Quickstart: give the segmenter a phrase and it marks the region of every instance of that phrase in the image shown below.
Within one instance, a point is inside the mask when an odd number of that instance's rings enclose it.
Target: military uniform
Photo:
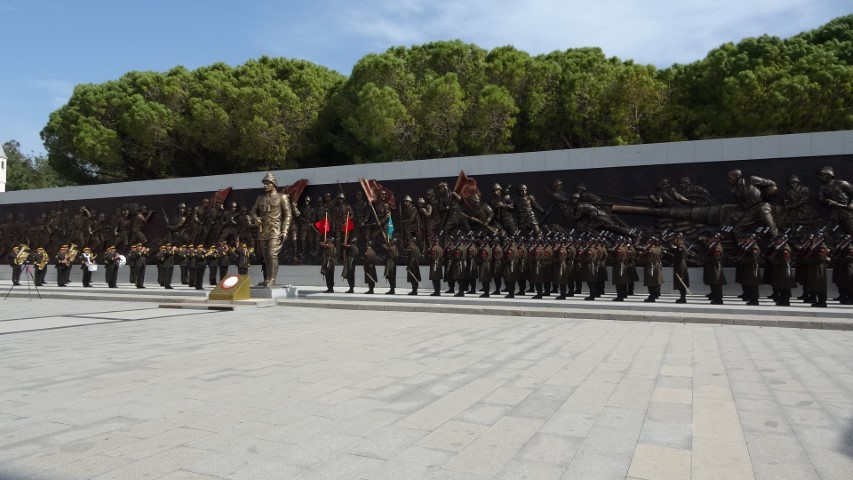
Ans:
[[[355,273],[355,260],[357,257],[359,252],[355,242],[350,242],[352,243],[342,245],[343,253],[343,266],[341,275],[347,282],[349,289],[344,293],[354,293]]]
[[[722,267],[723,247],[719,241],[715,241],[710,244],[704,257],[703,266],[704,264],[703,277],[704,283],[710,287],[711,291],[709,298],[712,304],[723,304],[722,288],[726,283],[725,275]]]
[[[386,259],[384,271],[384,278],[389,282],[389,290],[385,294],[395,294],[396,282],[396,275],[397,259],[399,254],[396,246],[392,242],[387,244],[386,245]]]
[[[105,280],[109,288],[117,288],[117,278],[119,266],[118,265],[118,254],[114,246],[110,246],[104,255]]]
[[[663,282],[662,267],[662,248],[653,242],[644,252],[644,284],[647,288],[649,293],[648,297],[643,301],[647,302],[654,302],[660,295],[661,286]]]
[[[677,243],[673,249],[673,258],[672,269],[673,275],[672,282],[681,297],[675,303],[686,303],[686,293],[690,285],[688,265],[687,264],[688,252],[682,243]]]
[[[377,279],[377,272],[376,268],[377,256],[374,250],[369,243],[366,248],[364,262],[364,280],[368,287],[366,294],[373,294]]]
[[[337,256],[337,250],[334,243],[334,238],[330,238],[325,242],[321,244],[323,252],[323,259],[321,265],[320,273],[324,276],[327,288],[325,293],[333,293],[334,281],[335,260]]]
[[[487,242],[483,242],[478,249],[476,261],[478,269],[478,279],[481,283],[483,292],[479,297],[489,297],[492,278],[491,260],[492,256],[491,246]]]
[[[628,247],[624,244],[620,242],[612,251],[612,283],[616,288],[617,294],[613,301],[623,301],[627,298],[628,286],[632,281],[631,275],[628,269]]]
[[[775,301],[778,306],[790,306],[791,290],[797,285],[794,279],[792,271],[792,250],[789,244],[786,242],[768,255],[767,262],[773,265],[771,283],[773,289],[776,293]]]
[[[409,243],[407,251],[408,258],[407,263],[407,282],[411,284],[412,288],[408,295],[417,295],[418,285],[421,280],[421,276],[419,266],[419,260],[421,252],[414,239],[412,239]]]
[[[441,281],[443,278],[443,261],[444,251],[439,242],[434,242],[429,251],[430,260],[429,277],[433,286],[433,292],[430,296],[440,296],[441,292]]]

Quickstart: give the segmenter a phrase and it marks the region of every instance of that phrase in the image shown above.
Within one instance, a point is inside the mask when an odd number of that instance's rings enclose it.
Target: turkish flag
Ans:
[[[345,232],[351,232],[354,228],[354,224],[351,217],[348,216],[346,219],[346,223],[342,226],[342,231]]]

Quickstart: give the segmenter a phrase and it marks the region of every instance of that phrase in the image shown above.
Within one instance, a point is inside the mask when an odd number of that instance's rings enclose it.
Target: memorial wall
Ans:
[[[301,191],[294,206],[300,213],[279,257],[282,264],[319,264],[321,259],[316,244],[326,235],[354,237],[359,242],[383,243],[388,224],[374,217],[365,198],[379,192],[365,192],[358,178],[374,180],[392,196],[391,222],[396,238],[418,236],[422,247],[426,247],[433,237],[448,239],[516,236],[523,239],[603,236],[605,240],[624,237],[636,240],[679,232],[685,234],[689,242],[701,242],[721,231],[729,242],[737,243],[740,234],[756,233],[769,242],[776,233],[804,234],[823,230],[829,236],[842,234],[848,227],[823,195],[834,184],[853,178],[853,131],[801,134],[539,152],[358,165],[273,172],[281,189],[292,186]],[[60,245],[73,243],[99,252],[114,244],[120,251],[135,243],[144,243],[153,251],[166,241],[182,244],[255,243],[256,231],[246,213],[263,190],[260,182],[266,172],[1,193],[2,254],[19,242],[54,253]],[[315,227],[328,211],[332,217],[341,192],[354,220],[354,229],[345,232],[335,227],[328,234]],[[770,220],[750,211],[752,202],[735,191],[754,184],[769,209]],[[405,214],[404,198],[409,196],[416,210],[420,198],[433,207],[433,222]],[[449,193],[457,190],[462,221],[448,230],[446,212]],[[514,206],[509,215],[519,231],[501,224],[494,184],[503,188],[499,195]],[[528,208],[537,227],[518,217]],[[740,169],[741,177],[733,182],[728,173]],[[181,232],[173,228],[179,220],[187,223]],[[447,182],[448,192],[442,194],[437,184]],[[830,182],[820,171],[832,171]]]

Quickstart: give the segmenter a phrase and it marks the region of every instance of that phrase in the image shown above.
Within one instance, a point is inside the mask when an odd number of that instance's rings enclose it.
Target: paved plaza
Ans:
[[[467,479],[850,479],[853,471],[853,331],[512,316],[309,308],[290,306],[239,306],[233,311],[159,309],[157,303],[10,298],[0,304],[0,480],[147,479]]]

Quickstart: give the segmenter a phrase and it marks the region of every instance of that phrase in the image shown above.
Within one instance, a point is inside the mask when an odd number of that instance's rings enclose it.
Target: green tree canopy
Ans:
[[[97,85],[78,85],[67,105],[52,113],[42,133],[51,166],[65,178],[80,183],[187,176],[356,163],[673,141],[710,138],[853,129],[853,14],[787,39],[765,36],[723,44],[697,62],[660,69],[605,55],[600,48],[576,48],[534,56],[506,45],[489,51],[457,40],[394,48],[359,59],[349,78],[305,61],[263,57],[233,68],[220,63],[190,71],[180,66],[166,72],[130,72],[117,80]]]
[[[11,191],[57,187],[69,185],[66,181],[53,170],[48,163],[47,158],[43,156],[27,155],[21,152],[19,143],[13,139],[2,145],[7,157],[7,177],[6,190]]]

